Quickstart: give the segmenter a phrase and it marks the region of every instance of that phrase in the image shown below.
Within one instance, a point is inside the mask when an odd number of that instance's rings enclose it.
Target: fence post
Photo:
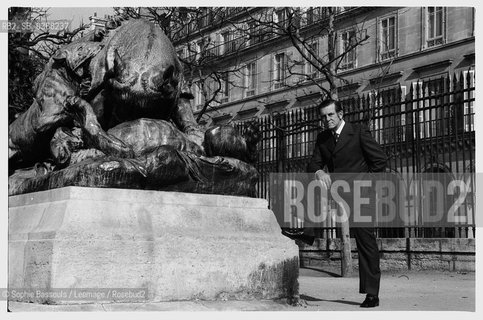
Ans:
[[[276,150],[277,150],[276,154],[277,172],[281,173],[285,171],[285,156],[286,152],[285,143],[285,136],[284,131],[286,123],[285,118],[286,120],[287,114],[279,114],[275,117],[276,143]]]

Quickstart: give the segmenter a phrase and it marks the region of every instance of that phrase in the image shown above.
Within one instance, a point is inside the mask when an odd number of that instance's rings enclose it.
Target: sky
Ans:
[[[77,28],[83,20],[83,24],[89,23],[89,17],[92,16],[96,12],[98,17],[102,17],[106,14],[113,15],[114,11],[112,7],[48,7],[48,20],[72,20],[71,29]]]

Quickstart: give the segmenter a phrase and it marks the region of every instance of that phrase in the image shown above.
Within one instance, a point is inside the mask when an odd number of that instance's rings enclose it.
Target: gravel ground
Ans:
[[[363,309],[358,306],[364,299],[364,295],[358,294],[358,283],[357,270],[352,277],[344,278],[338,277],[335,270],[323,270],[303,268],[300,272],[299,282],[300,286],[300,302],[295,306],[289,305],[281,301],[189,301],[154,303],[129,303],[77,305],[43,305],[23,303],[10,303],[9,308],[11,312],[66,311],[290,311],[416,311],[475,311],[475,273],[426,271],[422,272],[383,272],[381,281],[380,306],[373,309]]]

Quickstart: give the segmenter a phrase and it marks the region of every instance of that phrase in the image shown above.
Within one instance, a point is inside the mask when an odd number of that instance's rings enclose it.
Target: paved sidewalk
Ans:
[[[334,277],[329,273],[313,269],[300,269],[300,297],[306,302],[300,308],[310,311],[363,311],[367,310],[380,311],[475,311],[475,273],[465,273],[429,271],[383,272],[381,280],[380,299],[380,306],[373,309],[365,309],[358,307],[366,296],[358,293],[358,283],[357,270],[353,277],[347,278]]]
[[[296,306],[292,306],[280,301],[189,301],[154,303],[149,303],[70,305],[43,305],[23,303],[10,303],[9,307],[12,312],[35,311],[179,311],[367,311],[475,311],[475,273],[440,272],[436,271],[414,272],[401,272],[383,273],[381,284],[380,298],[381,302],[380,307],[372,309],[363,309],[359,307],[365,296],[358,294],[358,281],[357,274],[349,278],[340,278],[331,272],[314,269],[300,269],[300,303]]]

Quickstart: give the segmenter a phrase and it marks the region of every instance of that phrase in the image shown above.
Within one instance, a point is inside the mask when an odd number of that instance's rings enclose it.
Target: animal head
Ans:
[[[209,129],[205,132],[204,147],[207,156],[224,156],[236,158],[246,162],[253,163],[257,160],[257,152],[256,145],[261,139],[261,133],[258,123],[252,122],[244,129],[242,135],[234,126],[228,125],[215,126]]]
[[[80,77],[84,76],[84,71],[82,67],[88,61],[95,56],[102,50],[103,46],[101,43],[80,41],[76,41],[60,48],[52,57],[54,62],[62,64],[69,69],[74,72]]]
[[[91,64],[91,72],[93,76],[91,89],[102,84],[116,99],[120,99],[122,103],[136,105],[142,108],[154,108],[164,101],[175,102],[179,95],[179,84],[182,73],[182,67],[176,55],[175,49],[161,29],[149,21],[138,19],[136,20],[129,20],[116,29],[111,31],[105,42],[104,54],[99,55],[98,59]]]

